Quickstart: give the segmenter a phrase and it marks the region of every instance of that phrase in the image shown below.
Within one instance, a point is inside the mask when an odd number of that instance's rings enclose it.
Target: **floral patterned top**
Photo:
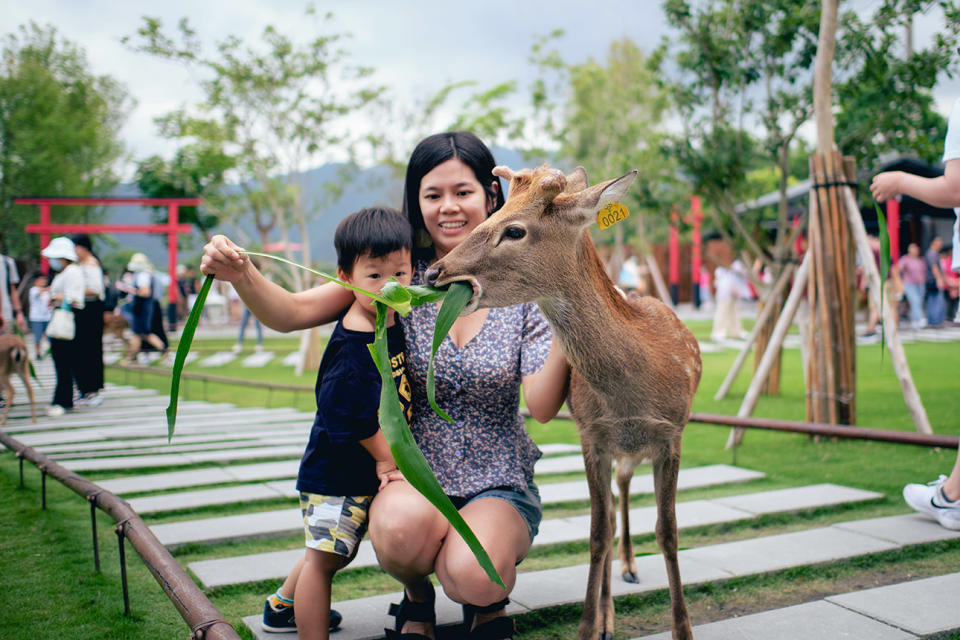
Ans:
[[[538,372],[546,361],[552,338],[552,330],[534,302],[502,308],[491,309],[478,334],[458,350],[449,336],[441,343],[434,364],[437,403],[455,422],[447,422],[432,410],[426,396],[426,380],[435,322],[440,305],[432,304],[415,307],[410,315],[401,320],[406,335],[407,373],[413,392],[413,419],[410,426],[414,437],[447,495],[468,499],[487,489],[507,486],[522,492],[532,480],[534,463],[542,454],[527,433],[519,408],[521,377]],[[421,284],[428,263],[418,260],[413,279],[415,284]]]

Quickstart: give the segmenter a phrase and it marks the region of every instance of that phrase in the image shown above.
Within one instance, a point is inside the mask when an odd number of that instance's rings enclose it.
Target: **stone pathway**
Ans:
[[[889,640],[918,638],[960,629],[960,573],[951,574],[827,597],[821,600],[697,626],[692,629],[697,640],[783,640],[799,638],[815,638],[819,640]],[[671,640],[670,632],[645,637],[640,640]]]
[[[902,548],[908,545],[960,537],[960,532],[949,531],[923,516],[912,514],[848,522],[799,532],[768,536],[683,550],[678,553],[685,586],[774,571],[790,567],[812,565]],[[547,607],[582,602],[588,565],[575,566],[541,571],[521,572],[511,596],[510,614],[522,613]],[[389,603],[399,601],[399,593],[338,602],[333,605],[344,616],[344,623],[337,635],[337,640],[371,640],[383,637],[383,629],[391,625],[394,619],[386,615]],[[647,592],[667,588],[665,568],[660,553],[637,557],[636,562],[641,583],[631,584],[615,578],[611,584],[614,596]],[[439,625],[453,625],[461,620],[461,609],[438,589],[437,602],[437,617]],[[859,638],[873,640],[884,636],[845,635],[790,634],[791,628],[785,624],[786,635],[763,635],[765,639],[792,638]],[[260,629],[261,612],[242,619],[258,639],[265,640],[271,636]],[[761,636],[697,636],[697,639],[757,637]],[[613,561],[613,576],[619,576],[619,562]],[[946,595],[954,604],[957,591]],[[950,618],[956,619],[958,609],[955,604]],[[914,624],[928,624],[922,620],[914,620]],[[291,640],[297,636],[289,633],[286,637]],[[902,635],[893,637],[911,638],[915,636]]]
[[[677,502],[678,528],[686,528],[749,519],[763,514],[776,513],[879,499],[881,494],[828,484],[791,489],[760,492],[729,498]],[[285,577],[303,553],[303,548],[189,563],[189,567],[206,588]],[[590,516],[586,515],[545,519],[534,542],[534,546],[587,540],[589,536]],[[631,535],[653,533],[656,520],[656,506],[630,509]],[[350,568],[376,566],[377,562],[369,540],[364,540]],[[303,529],[303,519],[290,517],[291,534]],[[169,525],[158,525],[150,528],[159,537],[158,529]],[[227,533],[229,524],[224,522],[222,531]],[[129,501],[136,511],[142,512],[134,505],[136,501]]]

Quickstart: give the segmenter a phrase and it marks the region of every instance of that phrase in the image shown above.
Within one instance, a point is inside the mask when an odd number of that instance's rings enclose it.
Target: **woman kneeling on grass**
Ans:
[[[482,309],[458,318],[438,351],[434,362],[437,402],[455,421],[444,422],[429,406],[426,396],[426,375],[438,305],[423,305],[401,320],[406,339],[406,361],[413,397],[412,433],[444,489],[485,548],[505,584],[506,590],[491,582],[464,541],[453,530],[441,513],[407,482],[390,482],[371,502],[369,521],[370,537],[381,566],[404,585],[403,601],[395,608],[396,624],[391,636],[409,640],[435,639],[435,592],[428,576],[435,573],[447,596],[463,605],[465,625],[472,639],[510,639],[515,626],[503,613],[516,580],[516,566],[528,553],[543,514],[538,491],[533,482],[533,467],[541,453],[526,432],[519,406],[521,385],[528,410],[541,423],[553,419],[566,397],[570,369],[545,320],[534,302],[497,309]],[[488,148],[471,133],[453,132],[430,136],[416,146],[407,167],[403,208],[414,230],[414,284],[422,284],[425,270],[461,243],[471,231],[504,203],[500,180],[491,174],[496,162]],[[230,280],[252,312],[271,328],[288,332],[334,321],[354,299],[349,291],[332,282],[297,294],[280,295],[226,237],[217,236],[206,246],[202,271]]]

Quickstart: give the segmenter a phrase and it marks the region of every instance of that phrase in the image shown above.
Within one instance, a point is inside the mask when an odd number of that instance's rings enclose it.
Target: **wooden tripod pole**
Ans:
[[[725,397],[743,365],[756,340],[775,308],[773,301],[779,297],[789,281],[794,269],[793,264],[787,264],[774,286],[770,291],[762,310],[756,319],[753,328],[727,376],[714,397],[714,400],[720,400]]]
[[[855,197],[849,188],[842,189],[844,201],[844,210],[854,237],[856,247],[860,260],[870,284],[869,291],[877,308],[881,309],[885,339],[903,395],[905,403],[913,419],[916,430],[921,433],[933,433],[931,426],[913,379],[900,338],[897,325],[898,321],[895,309],[889,302],[889,298],[885,299],[886,304],[881,307],[880,300],[881,282],[879,274]]]
[[[795,276],[793,286],[772,333],[766,349],[748,390],[737,413],[737,417],[747,417],[752,415],[758,401],[761,388],[775,360],[784,338],[792,322],[798,307],[806,292],[807,279],[811,268],[811,252],[807,250]],[[744,428],[733,428],[726,444],[726,449],[739,445],[743,438]]]

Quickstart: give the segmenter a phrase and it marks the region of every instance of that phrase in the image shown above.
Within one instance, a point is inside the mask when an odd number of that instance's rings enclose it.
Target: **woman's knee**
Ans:
[[[467,547],[465,553],[462,548],[454,552],[443,552],[438,558],[436,569],[437,576],[448,596],[463,604],[472,604],[478,606],[485,606],[502,600],[513,589],[516,574],[515,565],[498,558],[492,557],[496,569],[507,588],[506,590],[493,582]]]
[[[421,565],[429,560],[431,565],[449,526],[437,510],[409,485],[392,483],[377,495],[372,504],[369,515],[369,535],[380,563],[389,570],[390,566]]]

